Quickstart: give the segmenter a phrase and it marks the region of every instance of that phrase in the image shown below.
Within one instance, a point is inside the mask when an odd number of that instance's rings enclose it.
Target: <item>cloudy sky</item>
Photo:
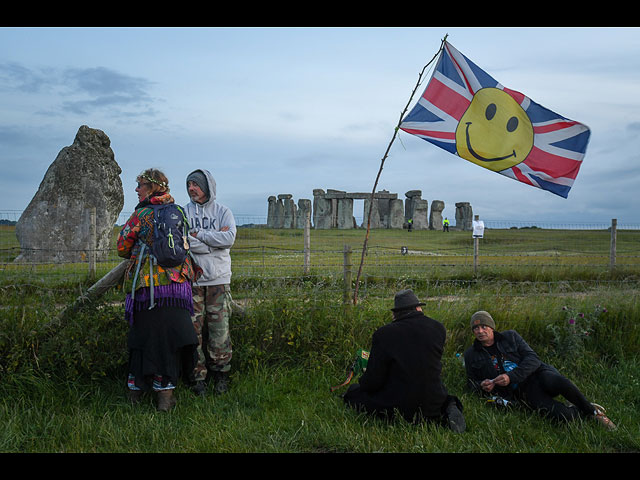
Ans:
[[[370,192],[385,151],[421,71],[437,51],[443,37],[502,84],[520,92],[553,111],[591,127],[592,134],[582,168],[567,199],[515,181],[475,165],[402,131],[393,145],[377,187],[404,196],[405,191],[419,189],[424,199],[445,201],[445,216],[455,217],[455,202],[470,202],[475,213],[485,220],[608,223],[615,217],[621,225],[640,221],[640,28],[481,28],[435,27],[413,28],[150,28],[0,28],[0,212],[27,208],[47,169],[62,148],[71,145],[81,124],[102,130],[109,136],[115,157],[122,170],[126,214],[136,206],[135,177],[143,168],[154,167],[165,170],[177,202],[187,203],[184,177],[195,168],[208,168],[218,183],[218,201],[229,206],[241,221],[262,223],[266,220],[268,195],[285,194],[312,199],[314,188]],[[363,206],[356,201],[354,214],[360,222]],[[426,85],[427,77],[413,99],[412,107]]]

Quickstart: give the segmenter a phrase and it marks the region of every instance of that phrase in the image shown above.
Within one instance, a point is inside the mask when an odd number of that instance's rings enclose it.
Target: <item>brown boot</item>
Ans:
[[[128,398],[131,404],[134,405],[138,404],[141,402],[143,395],[143,391],[141,390],[129,390],[128,393]]]
[[[157,409],[159,411],[167,412],[176,405],[177,401],[173,393],[173,388],[168,390],[162,390],[158,392],[157,399],[158,400]]]

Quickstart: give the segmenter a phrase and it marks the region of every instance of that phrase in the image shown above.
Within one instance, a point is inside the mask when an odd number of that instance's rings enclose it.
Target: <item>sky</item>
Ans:
[[[266,223],[269,195],[291,194],[296,204],[300,198],[313,199],[313,189],[371,193],[383,157],[422,70],[438,50],[445,34],[449,43],[505,86],[523,93],[541,105],[591,128],[591,137],[583,164],[567,199],[489,171],[400,130],[386,158],[377,189],[396,193],[403,201],[408,190],[422,190],[422,199],[445,201],[444,216],[454,219],[456,202],[470,202],[474,214],[486,221],[597,223],[640,224],[640,28],[593,27],[393,27],[0,27],[0,212],[24,210],[34,196],[45,173],[62,148],[71,145],[82,124],[106,132],[119,167],[125,198],[123,214],[131,213],[136,205],[135,178],[142,170],[152,167],[164,170],[177,203],[187,204],[185,178],[194,168],[210,169],[217,183],[217,201],[229,207],[241,223]],[[359,223],[362,219],[363,201],[355,201],[354,214]],[[409,111],[426,86],[430,73],[415,93]]]

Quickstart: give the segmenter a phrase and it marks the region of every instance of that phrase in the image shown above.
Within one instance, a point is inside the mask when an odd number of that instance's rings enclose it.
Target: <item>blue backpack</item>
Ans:
[[[149,246],[139,238],[141,248],[133,282],[131,295],[132,301],[135,297],[136,283],[145,252],[149,258],[150,294],[150,309],[155,307],[154,292],[153,265],[156,264],[166,268],[181,266],[189,253],[188,234],[189,226],[187,218],[182,208],[175,204],[164,204],[162,205],[150,205],[154,212],[153,225],[154,225],[153,244]]]
[[[182,265],[186,258],[189,252],[189,247],[187,237],[189,226],[187,218],[182,208],[178,204],[151,205],[154,212],[154,224],[153,243],[151,247],[151,252],[157,264],[163,267],[176,267]]]

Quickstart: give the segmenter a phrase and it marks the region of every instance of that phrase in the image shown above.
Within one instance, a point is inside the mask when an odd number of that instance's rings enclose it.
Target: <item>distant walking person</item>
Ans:
[[[443,221],[443,231],[445,232],[449,232],[449,221],[447,217],[445,217],[445,219]]]
[[[216,183],[213,176],[208,170],[198,169],[188,175],[186,181],[187,190],[191,200],[186,209],[187,215],[191,229],[189,239],[191,250],[197,264],[203,271],[202,276],[193,284],[193,303],[194,313],[192,320],[198,339],[198,361],[193,373],[193,383],[192,390],[199,395],[205,395],[208,384],[213,380],[215,394],[228,391],[232,354],[232,345],[229,328],[232,301],[230,287],[230,280],[232,275],[230,249],[234,244],[236,236],[236,225],[234,217],[230,209],[216,201]]]
[[[471,318],[471,328],[476,340],[464,353],[465,368],[470,386],[477,392],[486,395],[498,396],[507,401],[515,401],[558,421],[570,421],[580,417],[594,418],[609,430],[614,430],[617,426],[606,416],[603,408],[588,401],[579,389],[552,366],[542,362],[534,351],[516,331],[510,329],[499,333],[495,328],[495,322],[487,311],[477,311]],[[568,406],[554,398],[560,394],[573,404]]]

